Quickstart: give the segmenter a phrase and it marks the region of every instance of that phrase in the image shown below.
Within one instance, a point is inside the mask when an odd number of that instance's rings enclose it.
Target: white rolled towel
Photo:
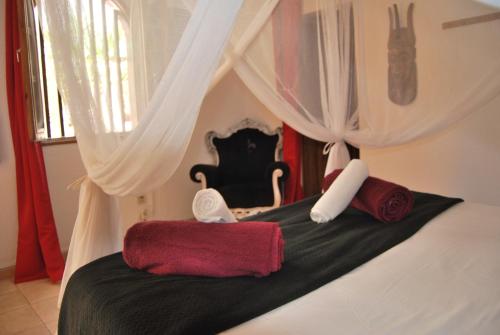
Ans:
[[[197,220],[202,222],[221,223],[226,223],[237,222],[237,221],[233,214],[229,209],[222,196],[216,189],[208,188],[197,192],[193,200],[192,209],[194,215]]]
[[[355,159],[350,161],[346,168],[341,172],[328,189],[315,204],[311,210],[310,216],[312,220],[318,223],[323,223],[332,220],[346,209],[368,176],[368,168],[365,162],[358,159]]]

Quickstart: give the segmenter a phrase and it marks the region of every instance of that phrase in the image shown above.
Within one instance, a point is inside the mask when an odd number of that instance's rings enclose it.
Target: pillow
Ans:
[[[311,210],[310,216],[313,221],[320,223],[331,221],[347,208],[361,186],[368,176],[368,168],[365,162],[358,159],[355,159],[350,161],[348,165],[328,187],[326,191],[316,203]]]

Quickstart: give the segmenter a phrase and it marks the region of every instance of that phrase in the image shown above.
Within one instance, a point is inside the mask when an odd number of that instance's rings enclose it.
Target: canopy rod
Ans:
[[[460,19],[446,22],[445,21],[442,25],[442,29],[448,29],[469,25],[482,23],[500,19],[500,12],[497,12],[489,14]]]

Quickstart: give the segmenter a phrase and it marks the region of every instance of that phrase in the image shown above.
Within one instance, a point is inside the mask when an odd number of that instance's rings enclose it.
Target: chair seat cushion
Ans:
[[[265,183],[261,182],[255,182],[251,183],[245,183],[228,185],[217,188],[227,203],[229,208],[248,208],[266,206],[272,206],[274,202],[274,198],[273,194],[272,185],[270,182]]]

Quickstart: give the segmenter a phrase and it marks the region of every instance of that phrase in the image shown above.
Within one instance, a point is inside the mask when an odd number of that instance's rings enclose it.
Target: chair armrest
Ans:
[[[271,180],[273,189],[273,195],[274,199],[272,208],[276,208],[280,206],[282,201],[281,191],[283,183],[289,176],[289,168],[287,164],[283,162],[273,162],[267,166],[266,171],[266,180]]]
[[[278,170],[282,170],[282,174],[279,178],[279,179],[282,183],[284,181],[288,178],[289,174],[289,169],[288,165],[284,162],[279,161],[277,162],[273,162],[271,163],[267,166],[265,174],[266,180],[272,178],[274,171]]]
[[[218,186],[219,182],[218,174],[218,167],[214,165],[198,164],[192,167],[190,171],[190,176],[191,180],[195,182],[202,182],[202,188],[207,188],[214,187]]]

